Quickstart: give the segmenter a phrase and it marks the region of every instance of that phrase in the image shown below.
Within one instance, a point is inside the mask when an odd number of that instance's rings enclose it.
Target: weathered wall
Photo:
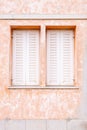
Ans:
[[[87,0],[13,0],[15,1],[10,0],[6,1],[8,0],[0,0],[0,14],[10,14],[8,13],[15,14],[13,13],[20,14],[27,14],[25,13],[32,14],[34,13],[39,14],[48,14],[46,13],[51,14],[87,14]]]
[[[87,38],[85,35],[84,40],[84,51],[83,64],[83,83],[81,91],[82,92],[80,104],[80,108],[79,111],[80,109],[79,114],[79,118],[82,119],[87,119]],[[86,25],[86,29],[85,33],[87,34],[87,27]]]
[[[75,118],[79,115],[78,114],[77,112],[80,105],[80,103],[82,96],[82,90],[81,92],[83,85],[82,75],[83,69],[83,57],[86,40],[87,35],[86,30],[87,32],[87,21],[83,20],[84,21],[78,20],[47,20],[0,20],[0,119],[64,119]],[[77,79],[76,86],[80,87],[78,88],[80,89],[7,89],[10,85],[10,71],[9,66],[11,61],[10,56],[11,43],[10,39],[11,37],[10,30],[10,26],[13,25],[40,25],[42,29],[41,35],[44,36],[44,29],[46,25],[56,25],[60,26],[62,25],[66,26],[71,25],[71,26],[76,25],[76,31],[75,42],[77,46],[76,50],[77,54],[77,66],[75,70],[77,74]],[[62,0],[56,1],[58,0],[43,0],[36,0],[38,1],[31,0],[27,0],[21,1],[23,0],[16,1],[8,0],[8,2],[5,0],[1,0],[0,3],[0,14],[53,14],[87,14],[87,1],[79,0],[64,0],[64,3]],[[45,51],[44,52],[45,43],[45,39],[43,36],[41,42],[41,47],[43,51],[41,55],[44,57]],[[44,77],[45,73],[43,71],[43,81],[40,85],[44,85]],[[46,61],[42,60],[43,64]]]
[[[75,117],[73,118],[77,117],[77,114],[76,113],[78,109],[81,97],[82,80],[82,74],[83,68],[82,70],[83,58],[84,42],[86,35],[85,31],[87,26],[86,23],[86,21],[80,22],[82,21],[73,21],[67,20],[67,22],[63,20],[60,21],[56,20],[57,21],[51,20],[43,20],[45,21],[32,20],[31,22],[28,20],[2,20],[0,22],[0,38],[1,36],[0,43],[0,118],[3,119],[7,118],[14,119],[65,119]],[[77,76],[77,81],[76,86],[80,87],[79,88],[79,89],[34,89],[8,89],[8,88],[10,85],[10,73],[9,66],[11,61],[10,56],[11,43],[10,40],[10,26],[12,25],[40,25],[42,28],[42,30],[44,29],[44,26],[49,25],[60,25],[58,26],[65,25],[76,25],[76,36],[75,40],[76,40],[77,47],[76,52],[77,50],[77,70],[76,68]],[[42,48],[44,48],[45,43],[43,38],[41,43],[40,43]],[[43,86],[44,82],[44,77],[45,73],[43,73],[43,83],[41,83]],[[44,52],[42,53],[43,57],[44,57]],[[43,37],[43,33],[44,31],[41,32]]]

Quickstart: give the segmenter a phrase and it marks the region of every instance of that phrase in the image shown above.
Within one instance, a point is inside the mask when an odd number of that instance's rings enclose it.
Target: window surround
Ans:
[[[33,25],[35,26],[30,25],[32,26],[19,26],[21,25],[14,26],[14,25],[10,27],[10,32],[11,36],[10,43],[10,49],[11,47],[10,52],[10,67],[9,65],[10,73],[10,84],[8,88],[16,88],[14,89],[25,88],[23,89],[28,88],[40,88],[38,89],[43,88],[61,88],[59,89],[64,88],[64,89],[69,88],[79,88],[77,84],[77,70],[76,72],[77,68],[77,58],[76,43],[75,44],[76,40],[75,38],[74,44],[76,45],[74,45],[75,49],[74,47],[75,52],[74,59],[75,57],[74,61],[75,59],[75,65],[74,63],[75,67],[74,65],[75,71],[74,69],[75,75],[75,81],[73,86],[68,85],[64,85],[60,86],[62,85],[52,86],[46,86],[46,74],[45,72],[44,79],[43,78],[43,71],[47,72],[46,71],[46,54],[43,55],[45,55],[44,59],[45,61],[43,66],[43,64],[41,60],[40,61],[40,77],[41,77],[40,81],[40,85],[38,86],[28,86],[30,85],[26,86],[21,86],[23,85],[16,87],[18,86],[14,86],[13,87],[11,78],[12,76],[12,39],[13,35],[12,37],[12,32],[14,29],[18,30],[18,29],[22,30],[27,29],[39,29],[40,31],[40,60],[42,56],[41,51],[42,49],[45,54],[46,50],[46,33],[49,28],[49,30],[52,29],[73,29],[76,37],[76,26],[56,26],[52,25],[50,26],[48,25],[44,26],[44,28],[39,25],[37,26]],[[42,36],[44,40],[44,44],[45,50],[43,50],[42,41]],[[44,65],[44,70],[43,68]],[[43,34],[45,35],[42,35]],[[43,82],[45,83],[42,83]]]

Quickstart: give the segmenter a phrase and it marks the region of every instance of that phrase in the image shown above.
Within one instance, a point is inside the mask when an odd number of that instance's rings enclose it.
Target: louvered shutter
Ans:
[[[25,85],[25,56],[26,58],[25,54],[25,50],[26,44],[25,46],[26,40],[26,38],[25,31],[15,30],[13,32],[13,67],[12,71],[13,69],[12,74],[12,84],[15,85]]]
[[[58,72],[57,72],[59,67],[58,66],[57,58],[58,60],[57,56],[58,50],[56,49],[58,49],[57,45],[58,47],[57,40],[57,31],[51,31],[51,30],[47,32],[47,84],[50,85],[57,85],[59,81],[58,78],[59,80],[58,76]]]
[[[27,60],[26,64],[27,62],[26,66],[27,64],[26,77],[26,85],[39,85],[39,31],[37,30],[30,30],[28,31],[27,32],[27,58],[26,56]]]
[[[74,68],[73,62],[74,64],[74,48],[73,31],[71,30],[48,30],[47,33],[47,85],[73,85],[74,70],[73,66]]]
[[[73,30],[63,30],[62,33],[63,49],[63,69],[62,67],[63,71],[63,77],[62,84],[67,85],[73,85],[74,77],[74,34]]]

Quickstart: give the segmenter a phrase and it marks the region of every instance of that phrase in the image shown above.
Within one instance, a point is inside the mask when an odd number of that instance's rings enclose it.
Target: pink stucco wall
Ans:
[[[78,20],[0,20],[0,119],[5,119],[9,118],[12,119],[63,119],[70,118],[78,116],[77,115],[78,108],[80,104],[81,94],[81,90],[83,83],[82,76],[83,68],[83,64],[84,46],[86,42],[87,30],[87,24],[85,20],[84,21]],[[10,85],[10,71],[9,67],[11,63],[10,54],[11,44],[11,40],[10,27],[13,25],[21,25],[26,26],[33,25],[37,25],[41,26],[42,30],[41,34],[44,36],[44,29],[46,25],[71,26],[75,25],[76,27],[75,43],[77,47],[76,48],[77,55],[76,56],[77,66],[75,70],[76,75],[77,79],[76,84],[79,88],[79,89],[72,88],[72,89],[23,89],[7,89]],[[31,0],[26,0],[22,1],[22,0],[17,1],[17,0],[11,1],[13,0],[8,0],[8,2],[5,0],[1,0],[0,3],[0,14],[7,14],[11,13],[16,14],[33,14],[37,13],[44,14],[87,14],[87,1],[80,0],[74,1],[76,0],[64,0],[64,3],[62,0],[56,1],[58,0],[35,0],[37,1]],[[40,45],[41,43],[41,48],[43,51],[42,56],[44,57],[45,40],[43,36]],[[45,73],[43,71],[43,81],[40,85],[44,85],[44,77]],[[43,65],[45,61],[43,59]],[[44,65],[43,68],[45,67]]]
[[[7,0],[9,1],[5,0],[0,0],[0,14],[4,14],[2,13],[6,14],[10,13],[14,14],[15,13],[19,14],[23,13],[24,14],[28,13],[33,14],[33,13],[40,14],[48,14],[46,13],[51,14],[87,14],[87,0]]]

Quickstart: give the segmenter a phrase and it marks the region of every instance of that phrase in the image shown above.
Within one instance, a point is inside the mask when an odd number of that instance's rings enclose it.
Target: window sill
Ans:
[[[8,87],[8,89],[79,89],[79,87],[77,86],[12,86]]]

